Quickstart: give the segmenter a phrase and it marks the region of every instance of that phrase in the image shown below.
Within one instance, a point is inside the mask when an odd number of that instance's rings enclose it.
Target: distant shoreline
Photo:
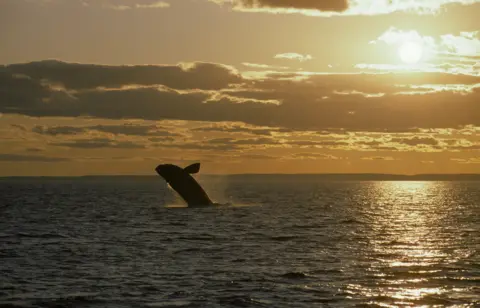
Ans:
[[[352,174],[336,173],[328,173],[324,174],[320,173],[279,174],[266,174],[247,173],[243,174],[203,174],[198,176],[203,177],[230,177],[235,178],[246,177],[269,178],[302,177],[314,177],[322,180],[345,181],[480,181],[480,174],[420,174],[412,175],[390,174],[366,173],[356,173]],[[109,178],[144,178],[146,179],[159,177],[155,175],[84,175],[82,176],[1,176],[0,179],[31,179],[35,178],[50,179],[64,179]]]

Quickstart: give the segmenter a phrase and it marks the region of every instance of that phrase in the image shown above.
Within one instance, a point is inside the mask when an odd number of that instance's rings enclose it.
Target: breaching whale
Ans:
[[[157,166],[155,170],[159,175],[163,177],[166,181],[186,202],[190,207],[197,206],[210,206],[214,204],[204,190],[190,174],[198,173],[200,169],[200,163],[195,163],[184,168],[171,164],[162,164]]]

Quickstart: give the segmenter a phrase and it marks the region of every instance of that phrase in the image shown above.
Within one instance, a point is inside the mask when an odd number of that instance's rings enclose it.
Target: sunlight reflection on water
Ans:
[[[437,268],[456,261],[466,253],[474,253],[473,248],[470,252],[456,248],[456,239],[447,232],[444,226],[452,226],[450,214],[456,209],[451,207],[443,192],[448,191],[449,182],[377,182],[370,187],[369,195],[373,204],[367,211],[372,218],[370,234],[371,256],[372,261],[370,269],[377,277],[384,277],[379,285],[370,287],[353,285],[349,288],[367,297],[375,296],[388,298],[387,302],[377,300],[371,303],[387,307],[402,307],[406,305],[415,305],[415,302],[423,299],[432,304],[442,305],[447,303],[437,300],[437,295],[452,291],[441,287],[435,287],[435,282],[422,276],[438,272]]]
[[[313,176],[294,176],[269,178],[258,176],[244,176],[212,181],[208,189],[216,201],[231,202],[233,206],[220,206],[201,208],[177,208],[178,199],[167,186],[160,187],[158,179],[47,179],[5,180],[0,192],[6,203],[1,206],[0,239],[4,244],[0,250],[0,307],[147,307],[151,306],[208,307],[334,307],[477,307],[480,303],[480,187],[477,182],[351,182],[323,181]]]

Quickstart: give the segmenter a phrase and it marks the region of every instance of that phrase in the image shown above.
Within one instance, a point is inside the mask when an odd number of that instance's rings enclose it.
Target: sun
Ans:
[[[422,58],[423,56],[423,47],[419,44],[415,42],[411,41],[407,41],[401,45],[398,51],[399,56],[402,61],[407,64],[415,64],[419,62]]]

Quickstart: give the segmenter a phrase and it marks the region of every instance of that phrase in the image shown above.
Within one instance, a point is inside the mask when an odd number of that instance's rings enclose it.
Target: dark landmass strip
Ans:
[[[388,174],[364,173],[356,174],[228,174],[220,175],[206,174],[200,175],[197,177],[211,178],[226,177],[234,179],[250,178],[257,180],[284,180],[288,178],[293,179],[315,179],[327,181],[480,181],[480,174],[422,174],[410,175]],[[53,179],[57,180],[68,179],[104,179],[108,178],[122,180],[132,179],[141,180],[149,180],[159,178],[155,175],[87,175],[83,176],[30,176],[18,176],[0,177],[3,179]]]

